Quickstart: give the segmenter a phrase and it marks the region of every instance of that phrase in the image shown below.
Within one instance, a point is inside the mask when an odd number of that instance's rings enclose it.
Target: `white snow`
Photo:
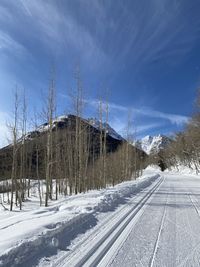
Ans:
[[[94,118],[90,118],[87,120],[89,124],[90,124],[94,127],[99,130],[102,126],[102,130],[103,129],[105,130],[106,128],[107,133],[112,137],[119,140],[124,140],[122,136],[117,133],[108,123],[104,122],[103,122],[101,126],[101,122],[98,119]]]
[[[93,190],[89,192],[63,198],[58,201],[51,201],[49,207],[39,207],[39,199],[36,197],[37,193],[37,182],[31,191],[32,196],[24,204],[23,211],[19,211],[17,207],[14,212],[5,211],[0,205],[0,266],[17,266],[17,264],[22,264],[28,258],[33,258],[41,252],[45,246],[47,251],[58,249],[66,249],[66,248],[74,237],[80,234],[83,230],[91,227],[97,223],[96,214],[108,212],[113,210],[125,201],[125,199],[131,196],[149,185],[159,176],[159,171],[148,167],[145,171],[143,176],[136,180],[125,182],[115,186],[100,190]],[[65,233],[67,237],[64,245],[63,236]]]
[[[91,125],[95,128],[99,130],[101,126],[104,130],[106,129],[107,133],[108,134],[112,137],[119,140],[124,140],[122,136],[115,131],[108,123],[104,122],[103,121],[102,126],[101,123],[98,119],[94,118],[84,119],[82,118],[85,122],[90,124]],[[63,122],[67,120],[69,116],[67,115],[63,115],[58,117],[53,120],[53,127],[55,127],[55,124],[59,122]],[[36,128],[36,132],[40,132],[40,133],[48,131],[49,127],[50,126],[46,123],[45,123]],[[27,133],[26,137],[31,139],[30,137],[32,132],[28,132],[30,133]],[[19,141],[21,140],[20,138]]]
[[[200,177],[192,172],[188,173],[188,168],[179,165],[179,171],[167,170],[162,173],[158,167],[150,166],[144,171],[144,175],[136,180],[125,182],[109,188],[100,190],[93,190],[89,192],[62,198],[58,201],[51,201],[48,208],[39,207],[37,195],[37,183],[31,190],[32,197],[24,204],[23,211],[19,212],[16,208],[14,212],[5,211],[0,208],[0,266],[24,267],[29,266],[50,266],[54,267],[69,266],[88,266],[83,259],[88,259],[88,262],[98,262],[97,266],[121,267],[144,266],[200,266],[200,238],[199,234],[200,222]],[[104,255],[98,260],[99,255]]]
[[[184,164],[179,163],[179,164],[175,166],[170,168],[171,169],[166,170],[166,172],[168,171],[170,173],[176,173],[186,175],[192,175],[197,176],[197,174],[199,174],[196,169],[194,164],[190,164],[192,165],[190,167],[186,166],[182,165]]]
[[[158,153],[161,149],[165,148],[168,143],[171,142],[168,140],[170,139],[165,136],[158,134],[160,135],[154,136],[152,136],[148,135],[143,138],[142,139],[135,142],[135,145],[140,149],[141,149],[147,153],[148,155],[152,153]]]
[[[146,208],[143,214],[132,229],[128,237],[119,248],[115,258],[106,266],[113,267],[120,267],[124,266],[128,267],[137,266],[178,266],[193,267],[200,266],[200,238],[199,234],[200,222],[200,177],[181,173],[177,173],[166,171],[164,173],[165,179],[149,203],[147,203]]]

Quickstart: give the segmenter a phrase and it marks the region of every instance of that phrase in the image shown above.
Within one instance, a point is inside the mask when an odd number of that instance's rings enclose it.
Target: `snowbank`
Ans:
[[[169,169],[165,170],[165,172],[170,173],[178,173],[184,175],[191,175],[196,177],[198,175],[196,171],[195,166],[192,166],[192,168],[190,168],[187,166],[185,166],[180,164],[176,167],[173,167]]]

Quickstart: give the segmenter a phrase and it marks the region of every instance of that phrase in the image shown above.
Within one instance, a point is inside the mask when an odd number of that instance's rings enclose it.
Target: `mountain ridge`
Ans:
[[[155,154],[159,153],[162,149],[166,148],[167,146],[171,141],[172,140],[168,137],[164,135],[160,134],[154,136],[148,135],[146,136],[141,139],[136,141],[135,144],[137,148],[142,149],[145,153],[149,155],[151,154]]]

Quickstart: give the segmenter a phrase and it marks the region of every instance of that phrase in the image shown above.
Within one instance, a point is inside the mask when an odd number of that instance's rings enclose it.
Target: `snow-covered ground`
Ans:
[[[1,205],[0,208],[0,266],[23,266],[27,266],[27,260],[34,266],[38,260],[44,256],[56,254],[58,250],[66,250],[74,238],[97,224],[101,216],[97,218],[97,214],[105,214],[111,212],[127,201],[135,194],[152,183],[159,175],[154,169],[149,168],[145,171],[143,176],[136,180],[122,183],[114,187],[110,187],[106,189],[98,190],[94,190],[84,194],[84,193],[74,196],[64,197],[58,201],[52,201],[48,208],[43,207],[39,207],[39,200],[37,197],[37,185],[31,189],[32,195],[28,202],[24,202],[23,211],[17,209],[13,212],[5,211]]]
[[[187,166],[181,165],[183,164],[179,164],[175,167],[171,167],[169,171],[168,169],[169,174],[170,172],[172,173],[176,173],[186,175],[192,175],[197,176],[195,175],[199,174],[199,170],[197,173],[197,171],[194,164],[193,165],[192,163],[190,168]]]
[[[200,266],[200,237],[199,233],[200,225],[200,177],[192,175],[180,174],[172,172],[166,172],[164,175],[165,179],[151,200],[147,203],[145,211],[130,232],[126,240],[118,250],[116,256],[112,260],[108,266],[112,267],[127,266],[125,267],[136,266],[176,266],[195,267]]]
[[[64,198],[56,202],[51,202],[48,208],[40,207],[31,201],[27,202],[22,212],[0,211],[0,266],[52,266],[56,267],[67,266],[74,266],[78,267],[89,266],[113,267],[146,266],[200,266],[200,177],[196,175],[187,173],[187,169],[182,170],[182,173],[168,170],[163,173],[154,167],[148,167],[145,171],[143,176],[135,181],[125,182],[113,187],[101,190],[94,190],[84,194]]]

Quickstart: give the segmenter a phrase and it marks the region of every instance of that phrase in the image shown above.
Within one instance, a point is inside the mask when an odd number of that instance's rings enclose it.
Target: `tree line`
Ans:
[[[198,174],[200,173],[200,91],[199,89],[196,100],[196,105],[195,111],[187,123],[184,130],[175,134],[171,141],[170,145],[159,153],[153,160],[158,162],[160,159],[164,163],[166,168],[176,167],[175,168],[179,169],[180,164],[186,166],[193,170]]]

